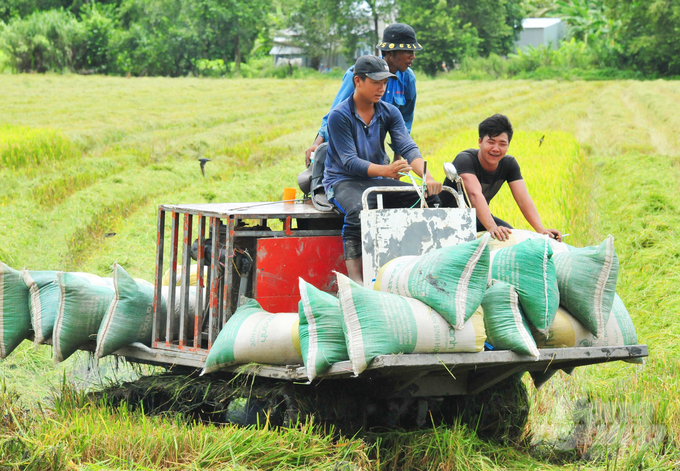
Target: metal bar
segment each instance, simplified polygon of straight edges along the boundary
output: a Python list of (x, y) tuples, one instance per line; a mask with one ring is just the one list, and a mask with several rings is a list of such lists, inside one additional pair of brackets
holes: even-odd
[(189, 309), (190, 276), (191, 270), (191, 241), (192, 233), (193, 215), (189, 214), (185, 214), (184, 219), (182, 271), (180, 294), (180, 308), (179, 331), (179, 348), (183, 349), (187, 339), (187, 329), (188, 319), (190, 314)]
[(227, 226), (225, 246), (225, 262), (224, 277), (223, 300), (224, 299), (220, 330), (232, 315), (231, 307), (231, 291), (233, 276), (234, 256), (235, 219), (231, 217), (227, 219)]
[(290, 232), (282, 231), (235, 231), (234, 238), (251, 238), (274, 237), (286, 237), (291, 236), (302, 237), (325, 236), (337, 236), (342, 235), (342, 230), (299, 230), (295, 229)]
[[(364, 210), (370, 209), (368, 205), (368, 196), (372, 193), (399, 192), (418, 192), (418, 188), (406, 186), (402, 187), (381, 187), (377, 186), (366, 189), (362, 195), (362, 206)], [(442, 191), (446, 191), (457, 197), (458, 193), (453, 189), (447, 186), (442, 186)]]
[(520, 371), (526, 371), (526, 363), (518, 363), (511, 365), (506, 365), (488, 369), (486, 373), (472, 376), (468, 381), (467, 392), (468, 394), (475, 395), (484, 390), (499, 383), (505, 379)]
[(210, 226), (212, 241), (212, 252), (210, 271), (211, 282), (210, 289), (209, 317), (208, 336), (208, 349), (210, 349), (216, 337), (219, 330), (218, 314), (219, 296), (219, 283), (220, 281), (218, 276), (219, 272), (219, 219), (212, 217), (210, 220)]
[(166, 346), (171, 345), (174, 340), (172, 333), (175, 308), (176, 286), (177, 255), (178, 249), (179, 213), (175, 212), (172, 212), (171, 241), (171, 260), (169, 277), (168, 312), (168, 316), (166, 326), (166, 337), (165, 342)]
[[(310, 210), (310, 206), (306, 205), (294, 205), (286, 204), (293, 210), (287, 210), (268, 212), (240, 212), (227, 207), (220, 211), (210, 210), (208, 205), (201, 205), (196, 207), (185, 205), (162, 205), (161, 208), (167, 211), (196, 215), (200, 213), (207, 217), (214, 217), (224, 219), (230, 216), (236, 216), (240, 219), (284, 219), (289, 216), (296, 218), (316, 219), (341, 218), (342, 214), (335, 212), (324, 212), (316, 210)], [(296, 207), (305, 208), (298, 211)]]
[(201, 347), (202, 316), (203, 312), (204, 300), (203, 296), (204, 290), (204, 278), (203, 274), (204, 268), (205, 246), (205, 217), (199, 213), (198, 222), (198, 239), (197, 262), (196, 300), (196, 309), (194, 315), (193, 349), (197, 349)]
[[(162, 291), (163, 263), (165, 237), (164, 233), (165, 227), (165, 211), (159, 208), (157, 223), (157, 240), (156, 263), (155, 284), (153, 314), (152, 337), (152, 344), (155, 348), (159, 341), (160, 320), (162, 315), (162, 304), (163, 306)], [(167, 310), (166, 315), (167, 318)]]

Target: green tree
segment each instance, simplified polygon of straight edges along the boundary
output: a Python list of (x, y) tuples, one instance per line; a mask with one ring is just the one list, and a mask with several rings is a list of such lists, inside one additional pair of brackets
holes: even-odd
[(491, 53), (504, 55), (515, 51), (514, 45), (521, 30), (521, 21), (524, 17), (524, 10), (520, 0), (449, 0), (450, 7), (458, 6), (458, 16), (463, 24), (469, 24), (476, 29), (480, 41), (479, 50), (482, 55), (487, 56)]
[(680, 0), (604, 0), (610, 17), (620, 22), (620, 27), (613, 33), (614, 39), (621, 48), (621, 63), (625, 66), (650, 74), (658, 74), (662, 76), (669, 76), (680, 75), (680, 4)]
[(346, 52), (343, 47), (349, 41), (347, 36), (353, 33), (351, 25), (359, 23), (360, 13), (352, 10), (354, 3), (341, 0), (301, 0), (290, 17), (290, 25), (295, 34), (294, 42), (302, 48), (310, 59), (312, 68), (317, 68), (323, 60), (328, 65), (334, 56)]
[(587, 46), (589, 38), (596, 39), (607, 34), (609, 30), (609, 22), (606, 17), (602, 0), (557, 0), (556, 5), (555, 14), (565, 21), (569, 27), (568, 37), (584, 42)]
[(18, 72), (45, 72), (49, 70), (61, 72), (72, 68), (74, 53), (74, 45), (79, 41), (80, 33), (80, 27), (75, 17), (62, 9), (57, 10), (37, 11), (24, 18), (13, 18), (4, 30), (0, 43), (11, 58), (12, 65)]
[(24, 18), (36, 12), (59, 9), (68, 9), (71, 4), (71, 0), (0, 0), (0, 20), (7, 23), (13, 18)]
[[(368, 13), (370, 21), (370, 28), (372, 32), (371, 41), (374, 47), (380, 42), (379, 28), (379, 21), (392, 14), (396, 10), (397, 6), (396, 0), (365, 0), (369, 10)], [(375, 48), (376, 53), (379, 51)]]
[(476, 31), (470, 23), (463, 23), (459, 15), (460, 5), (451, 5), (445, 0), (402, 0), (399, 17), (399, 21), (411, 25), (416, 32), (418, 41), (423, 47), (423, 51), (417, 54), (416, 65), (430, 75), (434, 75), (441, 70), (443, 61), (450, 67), (456, 62), (461, 61), (463, 57), (477, 55), (478, 47), (481, 42)]

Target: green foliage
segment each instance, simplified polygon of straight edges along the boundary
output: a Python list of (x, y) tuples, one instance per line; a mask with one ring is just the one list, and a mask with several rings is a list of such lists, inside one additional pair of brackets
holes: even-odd
[(78, 22), (72, 14), (61, 9), (36, 12), (23, 19), (12, 19), (9, 24), (4, 30), (0, 43), (12, 58), (13, 66), (18, 72), (28, 72), (32, 71), (43, 72), (50, 70), (60, 72), (71, 68), (73, 63), (73, 53), (74, 43), (78, 43), (80, 30)]
[(577, 78), (594, 79), (598, 80), (616, 78), (640, 78), (640, 74), (633, 71), (627, 71), (612, 67), (607, 67), (598, 50), (572, 38), (568, 41), (563, 41), (557, 50), (547, 46), (529, 47), (505, 58), (492, 54), (485, 58), (466, 57), (462, 62), (459, 69), (449, 74), (446, 78), (457, 79), (465, 79), (486, 80), (502, 78), (527, 78), (542, 79), (562, 77), (572, 79)]
[(458, 16), (460, 7), (449, 3), (445, 0), (402, 0), (402, 7), (399, 20), (410, 25), (416, 30), (419, 43), (423, 45), (423, 51), (418, 53), (415, 66), (423, 70), (430, 75), (435, 75), (441, 68), (441, 64), (445, 62), (450, 65), (460, 61), (464, 57), (475, 54), (480, 41), (470, 24), (464, 24)]
[(345, 55), (353, 58), (354, 50), (359, 39), (365, 32), (365, 27), (361, 28), (363, 17), (357, 10), (356, 2), (340, 0), (301, 0), (292, 10), (288, 24), (295, 33), (294, 44), (302, 48), (310, 59), (312, 68), (317, 70), (321, 62), (329, 65), (336, 55)]
[(518, 0), (451, 0), (451, 4), (459, 7), (459, 17), (463, 25), (470, 24), (476, 31), (480, 41), (479, 50), (482, 56), (487, 56), (492, 53), (503, 55), (514, 51), (514, 44), (521, 30), (521, 21), (524, 17), (524, 11)]
[(95, 3), (89, 3), (82, 9), (80, 26), (81, 34), (79, 45), (75, 52), (75, 59), (74, 68), (81, 73), (107, 73), (109, 69), (109, 43), (114, 30), (115, 24), (113, 17), (114, 13), (112, 7)]
[(680, 75), (680, 43), (678, 39), (678, 24), (680, 24), (680, 0), (654, 0), (642, 2), (635, 0), (604, 0), (610, 17), (621, 22), (621, 26), (614, 34), (614, 40), (621, 46), (620, 59), (624, 65), (648, 74), (658, 74), (662, 76), (675, 76)]
[(111, 57), (111, 72), (124, 75), (129, 74), (135, 76), (158, 75), (175, 77), (195, 71), (194, 60), (198, 58), (201, 46), (191, 13), (192, 4), (179, 0), (124, 0), (118, 12), (120, 28), (116, 29), (111, 39), (110, 53)]
[(67, 9), (70, 5), (70, 0), (0, 0), (0, 21), (8, 22), (14, 18), (20, 18), (28, 16), (36, 12), (57, 9)]
[(568, 33), (568, 37), (583, 41), (587, 46), (589, 38), (595, 39), (609, 32), (609, 23), (605, 15), (603, 0), (557, 0), (555, 13), (569, 25)]

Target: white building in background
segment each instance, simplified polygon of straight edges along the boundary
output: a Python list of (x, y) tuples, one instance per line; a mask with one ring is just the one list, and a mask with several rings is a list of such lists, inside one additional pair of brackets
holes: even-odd
[(519, 39), (516, 43), (517, 49), (526, 49), (529, 45), (535, 48), (543, 45), (550, 46), (554, 49), (559, 48), (559, 43), (565, 37), (566, 31), (566, 25), (560, 18), (526, 18), (522, 20), (522, 29)]

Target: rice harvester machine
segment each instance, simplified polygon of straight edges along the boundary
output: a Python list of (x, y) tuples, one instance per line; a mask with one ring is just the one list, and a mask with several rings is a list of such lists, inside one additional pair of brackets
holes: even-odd
[[(338, 289), (335, 272), (345, 273), (341, 232), (344, 217), (336, 212), (318, 210), (306, 199), (295, 201), (161, 205), (158, 209), (153, 343), (149, 349), (139, 345), (125, 347), (116, 353), (130, 361), (170, 367), (201, 369), (219, 333), (236, 309), (247, 298), (253, 298), (268, 312), (297, 312), (300, 299), (298, 280), (299, 276), (323, 291), (335, 293)], [(289, 383), (313, 396), (321, 390), (351, 390), (368, 403), (383, 404), (396, 415), (407, 410), (411, 411), (419, 424), (426, 423), (433, 401), (441, 403), (452, 397), (470, 397), (505, 386), (507, 380), (529, 371), (538, 387), (560, 369), (568, 371), (573, 367), (648, 356), (646, 344), (608, 347), (542, 348), (538, 360), (504, 350), (487, 350), (473, 353), (402, 354), (377, 356), (360, 376), (353, 376), (350, 361), (336, 363), (309, 385), (304, 365), (248, 365), (245, 372), (272, 384)], [(391, 209), (382, 207), (380, 194), (395, 188), (371, 188), (364, 194), (362, 211), (363, 277), (365, 287), (371, 287), (381, 266), (394, 258), (406, 255), (421, 255), (435, 249), (474, 240), (476, 236), (475, 209), (464, 206), (459, 189), (443, 188), (463, 203), (457, 208), (425, 208)], [(179, 318), (162, 319), (160, 304), (163, 274), (167, 271), (169, 287), (179, 284), (180, 289), (168, 291), (167, 313), (180, 312)], [(192, 254), (196, 261), (195, 285), (184, 275), (191, 272)], [(368, 200), (376, 199), (377, 209), (369, 209)], [(230, 367), (230, 371), (244, 372), (243, 367)], [(190, 304), (190, 294), (196, 305)]]

